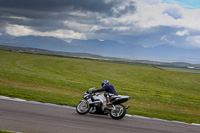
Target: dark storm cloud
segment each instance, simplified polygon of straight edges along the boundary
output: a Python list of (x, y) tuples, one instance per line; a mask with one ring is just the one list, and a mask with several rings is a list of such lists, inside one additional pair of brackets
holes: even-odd
[(0, 3), (1, 14), (12, 15), (22, 15), (26, 17), (30, 17), (35, 18), (40, 17), (38, 18), (45, 17), (50, 17), (49, 14), (54, 13), (59, 13), (72, 11), (76, 11), (78, 10), (83, 11), (87, 11), (103, 13), (110, 14), (111, 10), (112, 7), (114, 3), (107, 3), (107, 4), (102, 0), (1, 0)]
[[(116, 13), (113, 9), (117, 9), (119, 5), (123, 3), (123, 0), (115, 0), (107, 2), (103, 0), (0, 0), (0, 25), (10, 24), (14, 24), (27, 26), (31, 26), (33, 29), (43, 31), (53, 30), (65, 28), (67, 27), (63, 24), (63, 21), (67, 20), (85, 24), (93, 24), (97, 25), (101, 24), (96, 20), (97, 16), (93, 15), (94, 16), (78, 16), (71, 14), (74, 12), (86, 13), (91, 12), (89, 13), (95, 14), (95, 13), (101, 16), (102, 17), (112, 17), (110, 16), (118, 17), (128, 12), (133, 11), (135, 10), (133, 1), (131, 2), (126, 6), (122, 9), (117, 12)], [(24, 17), (25, 19), (22, 18)]]
[[(125, 6), (124, 9), (119, 10), (119, 12), (117, 13), (113, 13), (113, 16), (118, 17), (119, 17), (127, 13), (131, 13), (131, 14), (135, 12), (136, 10), (135, 6), (135, 2), (131, 1), (128, 3), (129, 4)], [(120, 4), (121, 4), (121, 3), (120, 2)]]

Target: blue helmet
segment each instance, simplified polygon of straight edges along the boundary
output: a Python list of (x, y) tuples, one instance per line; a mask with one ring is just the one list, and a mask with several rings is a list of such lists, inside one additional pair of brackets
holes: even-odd
[(105, 86), (109, 85), (109, 81), (108, 80), (104, 80), (102, 83), (102, 87), (106, 87)]

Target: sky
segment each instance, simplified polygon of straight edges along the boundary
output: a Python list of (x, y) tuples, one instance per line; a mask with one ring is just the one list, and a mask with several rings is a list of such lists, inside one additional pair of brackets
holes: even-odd
[(191, 49), (196, 49), (200, 48), (200, 0), (0, 0), (0, 35), (23, 36), (31, 35), (40, 36), (51, 36), (59, 38), (69, 42), (73, 39), (81, 39), (86, 40), (90, 39), (109, 40), (114, 40), (122, 43), (126, 43), (148, 47), (152, 47), (165, 44)]

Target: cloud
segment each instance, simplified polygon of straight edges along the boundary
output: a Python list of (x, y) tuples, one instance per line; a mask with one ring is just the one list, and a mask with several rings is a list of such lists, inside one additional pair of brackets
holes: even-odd
[(21, 20), (32, 20), (30, 19), (25, 17), (13, 16), (2, 16), (2, 18), (14, 19)]
[(86, 37), (83, 33), (75, 32), (72, 30), (61, 30), (61, 29), (53, 31), (48, 32), (44, 32), (36, 31), (32, 29), (30, 28), (32, 27), (17, 25), (13, 25), (9, 24), (6, 28), (7, 35), (8, 34), (14, 36), (26, 36), (30, 35), (41, 36), (52, 36), (60, 38), (78, 39), (86, 39)]
[[(28, 11), (32, 10), (36, 11), (53, 12), (59, 12), (76, 10), (80, 10), (84, 11), (85, 10), (95, 12), (105, 12), (110, 11), (110, 10), (115, 2), (113, 1), (112, 1), (105, 3), (105, 1), (103, 0), (99, 1), (89, 0), (51, 0), (17, 0), (19, 1), (13, 0), (2, 0), (4, 1), (0, 1), (0, 3), (1, 7), (6, 8), (16, 9), (20, 10), (20, 9), (24, 10), (28, 10)], [(50, 9), (52, 10), (49, 10)]]
[(165, 9), (163, 13), (165, 13), (174, 18), (175, 19), (181, 19), (182, 17), (182, 13), (181, 13), (179, 8), (174, 7), (170, 7), (166, 9)]
[(97, 31), (103, 29), (104, 29), (104, 27), (97, 25), (92, 25), (94, 24), (88, 25), (90, 24), (84, 24), (71, 21), (65, 21), (63, 22), (66, 27), (70, 29), (72, 29), (76, 31), (87, 32), (92, 32)]
[[(27, 28), (23, 30), (26, 36), (27, 33), (32, 34), (37, 32), (38, 33), (45, 32), (43, 33), (54, 31), (73, 31), (76, 33), (81, 33), (90, 36), (96, 32), (103, 29), (112, 29), (112, 27), (105, 24), (100, 21), (99, 18), (105, 18), (114, 17), (119, 18), (125, 14), (129, 13), (133, 13), (135, 11), (134, 2), (130, 0), (103, 0), (99, 1), (89, 0), (41, 0), (21, 0), (16, 2), (15, 0), (8, 0), (4, 1), (0, 1), (0, 25), (4, 24), (8, 26), (5, 30), (11, 29), (10, 28), (9, 24), (14, 25), (19, 25), (15, 26), (16, 30), (20, 27), (31, 27), (31, 31)], [(12, 34), (21, 36), (22, 33), (17, 33), (12, 33)], [(11, 33), (8, 30), (7, 33)], [(54, 36), (54, 34), (51, 35)]]
[(189, 36), (188, 35), (187, 40), (190, 44), (192, 47), (196, 47), (200, 48), (200, 36)]
[(164, 26), (177, 27), (181, 28), (184, 27), (192, 29), (196, 29), (200, 30), (200, 25), (197, 24), (197, 22), (200, 22), (200, 18), (198, 17), (200, 12), (200, 9), (191, 10), (182, 8), (182, 7), (178, 5), (162, 4), (154, 5), (146, 4), (139, 2), (138, 1), (137, 6), (138, 25), (144, 28), (149, 28), (157, 26)]
[(177, 30), (176, 35), (180, 36), (189, 35), (189, 31), (188, 30), (184, 30), (182, 31), (178, 31)]
[(160, 39), (160, 40), (164, 41), (169, 44), (173, 44), (173, 45), (177, 43), (173, 40), (168, 39), (168, 36), (167, 35), (163, 35)]
[(127, 31), (132, 29), (130, 27), (126, 27), (120, 26), (122, 27), (113, 27), (113, 31)]
[(161, 0), (140, 0), (140, 2), (141, 2), (152, 5), (156, 5), (161, 3), (163, 1)]

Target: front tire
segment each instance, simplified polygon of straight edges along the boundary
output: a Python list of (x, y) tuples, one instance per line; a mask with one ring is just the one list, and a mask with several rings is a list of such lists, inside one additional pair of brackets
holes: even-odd
[(121, 119), (125, 116), (126, 112), (126, 108), (122, 105), (118, 105), (120, 104), (116, 105), (115, 106), (115, 110), (112, 109), (110, 112), (110, 114), (111, 118), (116, 119)]
[(83, 115), (88, 113), (90, 109), (90, 105), (89, 104), (86, 100), (83, 100), (81, 101), (77, 104), (76, 109), (77, 113), (82, 114)]

